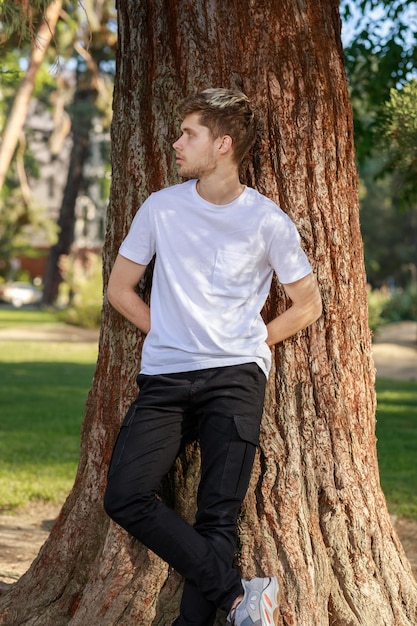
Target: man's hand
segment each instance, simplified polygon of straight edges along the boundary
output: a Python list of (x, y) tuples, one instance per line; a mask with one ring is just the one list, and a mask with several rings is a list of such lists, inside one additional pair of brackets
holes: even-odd
[(129, 260), (119, 254), (117, 257), (109, 279), (107, 290), (107, 297), (112, 306), (144, 333), (148, 333), (150, 329), (150, 311), (149, 307), (137, 294), (135, 290), (146, 269), (146, 265), (140, 265)]
[(283, 285), (286, 293), (292, 302), (291, 307), (268, 323), (267, 327), (268, 335), (265, 343), (270, 347), (297, 333), (318, 319), (322, 312), (322, 302), (316, 279), (313, 272), (305, 277), (295, 282), (289, 284)]

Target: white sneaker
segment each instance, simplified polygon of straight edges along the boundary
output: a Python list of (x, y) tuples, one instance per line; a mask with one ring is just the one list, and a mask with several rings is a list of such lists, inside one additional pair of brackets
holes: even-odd
[(234, 626), (273, 626), (277, 624), (278, 616), (278, 597), (279, 587), (277, 577), (267, 577), (265, 578), (255, 578), (249, 581), (242, 580), (244, 592), (244, 596), (242, 600), (235, 609), (232, 609), (227, 616), (227, 622)]

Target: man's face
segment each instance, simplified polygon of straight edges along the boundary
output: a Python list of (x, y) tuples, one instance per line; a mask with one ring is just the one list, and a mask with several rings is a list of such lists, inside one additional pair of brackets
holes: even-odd
[(176, 154), (176, 162), (178, 166), (180, 176), (187, 178), (201, 178), (214, 172), (218, 164), (219, 154), (219, 147), (221, 143), (221, 139), (213, 139), (212, 135), (207, 127), (200, 124), (200, 118), (199, 114), (195, 113), (185, 117), (181, 125), (182, 135), (172, 144)]

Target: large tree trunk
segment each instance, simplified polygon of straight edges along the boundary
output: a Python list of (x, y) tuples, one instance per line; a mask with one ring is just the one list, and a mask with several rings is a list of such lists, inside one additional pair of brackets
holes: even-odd
[[(320, 283), (324, 304), (324, 315), (314, 327), (277, 347), (268, 387), (260, 449), (240, 520), (237, 561), (244, 576), (277, 571), (284, 582), (280, 624), (296, 626), (411, 626), (417, 623), (417, 588), (398, 538), (393, 530), (379, 483), (376, 453), (374, 372), (367, 318), (366, 290), (359, 220), (351, 118), (342, 57), (337, 0), (280, 1), (262, 0), (148, 1), (120, 0), (118, 62), (114, 101), (113, 144), (113, 180), (105, 255), (105, 280), (134, 213), (149, 192), (175, 180), (175, 166), (170, 145), (175, 136), (173, 109), (180, 96), (207, 86), (239, 86), (256, 102), (265, 120), (265, 135), (245, 174), (247, 181), (280, 203), (297, 224)], [(81, 458), (76, 483), (47, 542), (27, 574), (1, 599), (2, 625), (37, 624), (44, 626), (170, 625), (176, 613), (180, 588), (180, 578), (151, 553), (106, 519), (101, 501), (111, 449), (125, 410), (136, 391), (134, 383), (143, 338), (105, 303), (98, 366), (89, 398), (82, 436)], [(163, 491), (190, 520), (198, 470), (198, 449), (190, 446)], [(275, 282), (264, 314), (269, 317), (285, 306), (283, 292)], [(149, 292), (149, 276), (142, 285), (143, 294)]]

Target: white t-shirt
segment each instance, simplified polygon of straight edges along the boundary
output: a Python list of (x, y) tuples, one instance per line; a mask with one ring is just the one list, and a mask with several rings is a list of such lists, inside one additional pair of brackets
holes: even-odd
[(141, 372), (145, 374), (173, 373), (252, 362), (257, 362), (267, 377), (271, 363), (271, 353), (266, 343), (267, 331), (260, 312), (268, 295), (274, 270), (282, 284), (295, 282), (311, 272), (311, 266), (300, 245), (300, 237), (292, 221), (275, 203), (248, 186), (237, 199), (227, 205), (215, 205), (203, 200), (196, 190), (196, 179), (167, 188), (150, 195), (135, 216), (130, 231), (120, 247), (120, 255), (138, 264), (147, 265), (156, 253), (151, 296), (151, 329), (144, 341)]

